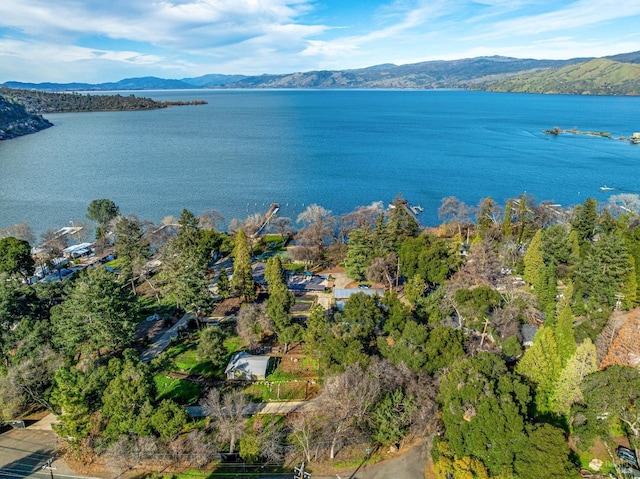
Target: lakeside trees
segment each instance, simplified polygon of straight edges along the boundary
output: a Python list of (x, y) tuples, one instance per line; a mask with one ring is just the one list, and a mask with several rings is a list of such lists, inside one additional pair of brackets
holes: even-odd
[[(621, 209), (600, 210), (590, 198), (574, 214), (550, 215), (547, 207), (524, 195), (509, 202), (501, 226), (498, 206), (489, 198), (482, 201), (474, 225), (467, 207), (449, 198), (442, 215), (452, 227), (420, 231), (400, 200), (387, 213), (371, 205), (340, 219), (315, 204), (302, 218), (307, 226), (297, 236), (309, 254), (301, 257), (306, 266), (332, 264), (341, 254), (354, 285), (362, 285), (338, 309), (312, 305), (308, 313), (292, 316), (296, 299), (284, 281), (285, 255), (271, 257), (265, 267), (266, 292), (254, 279), (251, 245), (244, 229), (238, 229), (233, 240), (233, 277), (229, 280), (224, 262), (218, 264), (218, 292), (241, 304), (234, 330), (208, 326), (192, 333), (194, 361), (219, 373), (230, 355), (229, 338), (246, 351), (273, 341), (285, 345), (299, 341), (322, 374), (323, 389), (318, 401), (330, 409), (279, 419), (251, 420), (239, 412), (247, 403), (242, 388), (228, 384), (201, 392), (210, 415), (208, 429), (188, 422), (181, 404), (162, 396), (166, 386), (159, 377), (170, 359), (165, 357), (144, 366), (126, 347), (133, 345), (133, 326), (139, 319), (137, 306), (145, 292), (138, 273), (152, 254), (163, 263), (153, 282), (159, 286), (161, 304), (175, 312), (194, 311), (197, 319), (211, 308), (212, 258), (231, 239), (213, 230), (215, 215), (198, 218), (187, 209), (164, 230), (172, 230), (151, 247), (148, 238), (158, 231), (132, 216), (119, 216), (112, 225), (120, 275), (97, 266), (62, 286), (22, 285), (6, 280), (0, 288), (0, 305), (3, 363), (0, 367), (0, 400), (5, 418), (36, 403), (62, 414), (61, 436), (75, 439), (74, 448), (101, 441), (111, 452), (139, 450), (132, 463), (144, 456), (144, 442), (201, 458), (198, 447), (238, 453), (245, 459), (282, 458), (287, 445), (297, 445), (307, 461), (339, 457), (350, 443), (400, 445), (407, 437), (442, 428), (442, 440), (433, 447), (436, 470), (440, 477), (473, 475), (525, 478), (572, 478), (578, 473), (570, 461), (569, 433), (585, 449), (596, 436), (606, 440), (614, 432), (625, 431), (634, 447), (638, 447), (636, 400), (625, 386), (640, 390), (632, 368), (617, 365), (598, 372), (595, 341), (613, 307), (632, 308), (638, 304), (638, 221)], [(538, 328), (532, 347), (524, 346), (522, 325)], [(363, 281), (373, 281), (386, 292), (380, 298)], [(255, 254), (265, 244), (254, 241)], [(40, 375), (30, 374), (38, 363)]]

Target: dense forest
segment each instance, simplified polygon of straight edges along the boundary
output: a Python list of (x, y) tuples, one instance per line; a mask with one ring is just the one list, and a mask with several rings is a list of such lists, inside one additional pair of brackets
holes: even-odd
[[(378, 202), (339, 217), (318, 205), (310, 205), (297, 219), (274, 217), (266, 234), (259, 234), (263, 218), (230, 221), (229, 232), (216, 231), (221, 216), (211, 210), (198, 217), (188, 210), (155, 224), (122, 213), (110, 199), (93, 200), (86, 215), (95, 225), (94, 259), (83, 270), (80, 257), (66, 265), (58, 260), (67, 244), (87, 240), (88, 224), (65, 235), (50, 230), (37, 242), (24, 223), (0, 230), (0, 323), (2, 362), (0, 366), (0, 413), (6, 421), (45, 408), (60, 418), (56, 429), (69, 455), (85, 462), (102, 462), (123, 470), (153, 464), (220, 470), (222, 458), (237, 457), (246, 463), (285, 469), (298, 461), (337, 467), (421, 440), (431, 448), (432, 471), (438, 478), (572, 478), (588, 471), (595, 477), (622, 477), (635, 467), (640, 441), (640, 325), (636, 314), (626, 314), (640, 304), (640, 197), (632, 194), (613, 195), (604, 206), (592, 198), (567, 210), (524, 194), (500, 206), (488, 196), (472, 207), (452, 196), (441, 200), (441, 226), (424, 229), (400, 195), (386, 209)], [(229, 380), (224, 369), (233, 353), (270, 351), (276, 370), (256, 381)], [(150, 337), (139, 332), (157, 321), (173, 324), (181, 317), (191, 321), (169, 349), (152, 359), (145, 357)], [(251, 403), (285, 399), (305, 399), (308, 407), (286, 414), (248, 414)], [(292, 277), (305, 284), (313, 275), (327, 282), (316, 292), (294, 290)], [(337, 302), (338, 275), (345, 276), (349, 297)], [(31, 281), (37, 269), (62, 280), (49, 282)], [(201, 405), (204, 419), (190, 418), (185, 406)], [(217, 315), (222, 305), (236, 305), (228, 313)], [(620, 455), (619, 445), (627, 446), (631, 456)]]

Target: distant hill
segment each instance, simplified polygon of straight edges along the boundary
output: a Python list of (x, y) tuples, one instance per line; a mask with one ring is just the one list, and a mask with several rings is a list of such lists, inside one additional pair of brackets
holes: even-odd
[[(493, 81), (478, 85), (478, 89), (484, 89), (492, 91), (537, 93), (610, 95), (640, 95), (640, 61), (632, 63), (625, 63), (607, 58), (599, 58), (571, 65), (558, 69), (548, 69), (541, 71), (524, 73), (505, 80)], [(640, 55), (636, 54), (628, 54), (616, 56), (636, 60), (640, 60)]]
[(84, 91), (172, 89), (227, 88), (262, 89), (266, 88), (309, 89), (355, 88), (424, 89), (468, 89), (498, 91), (549, 93), (636, 95), (640, 93), (639, 85), (640, 51), (615, 55), (603, 58), (576, 58), (565, 60), (541, 60), (494, 56), (489, 56), (447, 61), (431, 61), (405, 65), (383, 64), (358, 69), (313, 71), (284, 74), (266, 74), (255, 76), (212, 74), (178, 80), (167, 80), (154, 77), (130, 78), (116, 82), (96, 84), (76, 83), (61, 84), (49, 83), (34, 84), (30, 83), (6, 82), (6, 87), (54, 91)]
[(213, 74), (208, 74), (199, 77), (182, 79), (181, 81), (190, 85), (192, 87), (211, 88), (220, 86), (226, 84), (236, 82), (248, 77), (244, 75), (235, 75)]
[(122, 90), (145, 90), (168, 89), (191, 89), (195, 86), (179, 80), (170, 80), (153, 77), (141, 77), (124, 79), (117, 82), (111, 82), (98, 84), (80, 83), (27, 83), (11, 81), (7, 82), (2, 85), (9, 88), (45, 91), (67, 92), (72, 91), (99, 91)]
[(0, 91), (0, 140), (5, 140), (36, 132), (48, 128), (54, 125), (40, 115), (28, 113), (24, 106), (4, 97)]
[(519, 59), (507, 57), (494, 56), (448, 61), (433, 61), (403, 65), (381, 65), (361, 69), (334, 71), (316, 71), (279, 75), (265, 75), (248, 77), (222, 86), (229, 88), (385, 88), (410, 89), (467, 88), (476, 83), (535, 69), (556, 68), (582, 61), (582, 58), (564, 61), (548, 60)]

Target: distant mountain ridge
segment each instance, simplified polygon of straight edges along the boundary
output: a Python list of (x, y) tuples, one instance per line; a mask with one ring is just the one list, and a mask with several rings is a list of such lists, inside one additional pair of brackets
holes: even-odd
[(447, 61), (441, 60), (402, 65), (382, 64), (359, 69), (310, 71), (285, 74), (265, 74), (256, 76), (211, 74), (193, 78), (165, 79), (154, 77), (130, 78), (114, 82), (97, 84), (79, 83), (34, 83), (6, 82), (5, 86), (12, 88), (58, 91), (94, 91), (127, 90), (224, 88), (255, 89), (344, 89), (352, 88), (371, 89), (462, 89), (547, 93), (612, 94), (640, 94), (640, 51), (620, 54), (602, 58), (576, 58), (565, 60), (541, 60), (494, 56), (489, 56)]

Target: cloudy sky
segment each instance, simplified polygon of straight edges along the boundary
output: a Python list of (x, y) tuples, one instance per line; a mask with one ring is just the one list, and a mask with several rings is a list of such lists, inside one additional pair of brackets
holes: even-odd
[(12, 80), (30, 82), (53, 81), (103, 82), (148, 75), (170, 78), (193, 77), (209, 73), (252, 74), (355, 68), (387, 63), (401, 64), (440, 59), (455, 59), (486, 55), (557, 59), (585, 56), (600, 56), (640, 50), (640, 0), (634, 0), (202, 0), (1, 0), (0, 5), (0, 82)]

